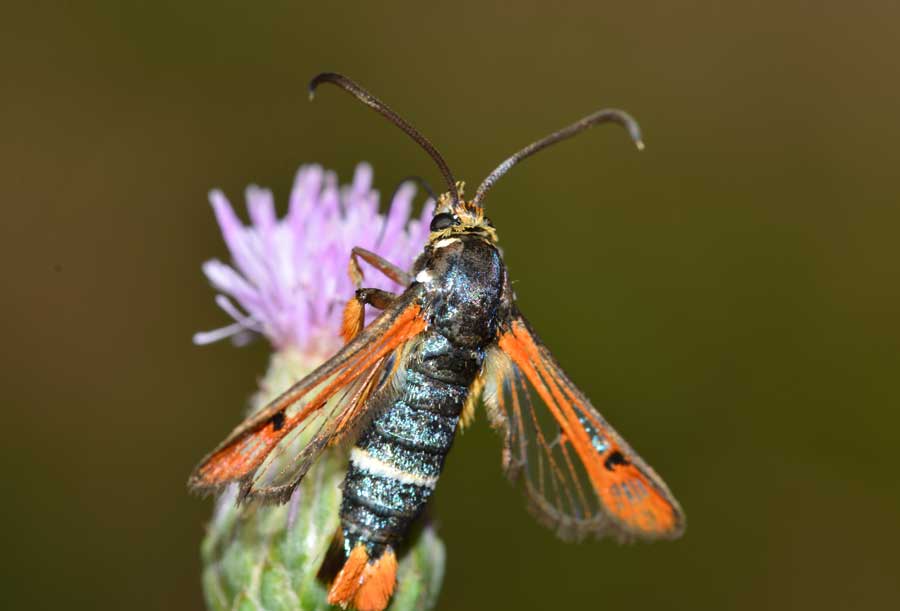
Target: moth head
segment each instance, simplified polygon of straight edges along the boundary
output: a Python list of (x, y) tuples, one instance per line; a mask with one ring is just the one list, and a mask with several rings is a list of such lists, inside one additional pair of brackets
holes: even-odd
[(460, 199), (455, 201), (453, 195), (449, 192), (442, 194), (439, 198), (430, 227), (430, 241), (434, 242), (460, 234), (474, 234), (482, 236), (493, 243), (497, 242), (497, 232), (489, 218), (484, 215), (484, 209), (473, 201), (466, 201), (463, 196), (464, 188), (464, 182), (458, 182), (455, 187)]

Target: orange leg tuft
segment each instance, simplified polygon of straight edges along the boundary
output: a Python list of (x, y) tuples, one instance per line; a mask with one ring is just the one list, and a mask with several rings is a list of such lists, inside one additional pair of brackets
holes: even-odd
[(357, 297), (353, 297), (346, 304), (343, 314), (342, 328), (341, 333), (346, 343), (348, 343), (362, 330), (364, 323), (364, 305)]

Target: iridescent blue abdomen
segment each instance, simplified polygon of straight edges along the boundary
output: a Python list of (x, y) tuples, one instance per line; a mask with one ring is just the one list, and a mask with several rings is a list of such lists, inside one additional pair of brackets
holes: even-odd
[(418, 276), (427, 282), (429, 326), (415, 341), (398, 370), (397, 393), (383, 406), (374, 406), (378, 415), (362, 432), (354, 448), (344, 485), (341, 515), (345, 551), (348, 555), (357, 544), (365, 544), (370, 559), (378, 559), (387, 547), (396, 547), (431, 496), (454, 438), (458, 422), (470, 388), (481, 368), (485, 349), (494, 339), (504, 271), (496, 249), (481, 240), (458, 239), (443, 251), (423, 263), (428, 273)]

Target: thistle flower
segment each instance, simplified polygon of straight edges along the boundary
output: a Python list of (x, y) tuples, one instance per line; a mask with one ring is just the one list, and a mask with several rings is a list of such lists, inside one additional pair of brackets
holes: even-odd
[[(352, 184), (339, 189), (336, 175), (317, 166), (303, 166), (297, 173), (285, 218), (277, 220), (272, 192), (253, 185), (246, 190), (247, 206), (252, 225), (245, 228), (222, 192), (211, 190), (210, 200), (233, 262), (233, 267), (214, 259), (206, 262), (202, 269), (219, 294), (215, 301), (235, 321), (227, 327), (194, 335), (195, 344), (205, 344), (230, 336), (241, 340), (249, 332), (259, 332), (266, 336), (277, 350), (292, 349), (329, 356), (338, 346), (342, 309), (355, 290), (347, 271), (351, 247), (358, 246), (371, 250), (402, 266), (409, 266), (427, 239), (433, 202), (429, 203), (418, 220), (409, 220), (415, 186), (406, 182), (397, 190), (386, 217), (378, 213), (379, 193), (372, 189), (372, 168), (364, 163), (357, 166)], [(396, 290), (400, 287), (378, 273), (366, 276), (367, 287)]]
[[(351, 247), (362, 246), (408, 269), (426, 241), (434, 202), (427, 203), (420, 219), (409, 219), (416, 187), (407, 183), (398, 189), (385, 216), (378, 212), (379, 196), (372, 188), (372, 168), (366, 164), (358, 164), (351, 185), (339, 186), (336, 175), (317, 166), (302, 166), (297, 173), (285, 217), (277, 219), (272, 192), (252, 185), (245, 191), (251, 225), (245, 227), (222, 192), (214, 189), (209, 197), (232, 260), (231, 266), (216, 259), (205, 262), (203, 271), (218, 293), (215, 301), (234, 322), (218, 329), (195, 334), (194, 343), (206, 344), (230, 337), (238, 345), (254, 335), (264, 335), (275, 349), (268, 370), (251, 402), (250, 411), (260, 409), (272, 398), (311, 371), (339, 348), (342, 309), (355, 290), (347, 272)], [(326, 586), (315, 578), (333, 537), (339, 527), (340, 486), (347, 458), (337, 450), (323, 456), (307, 474), (287, 505), (271, 507), (235, 506), (236, 489), (228, 490), (217, 501), (202, 548), (204, 593), (209, 609), (326, 609)], [(435, 602), (443, 576), (444, 546), (428, 525), (401, 560), (392, 609), (429, 609)], [(366, 273), (365, 286), (395, 291), (403, 289), (377, 272)]]

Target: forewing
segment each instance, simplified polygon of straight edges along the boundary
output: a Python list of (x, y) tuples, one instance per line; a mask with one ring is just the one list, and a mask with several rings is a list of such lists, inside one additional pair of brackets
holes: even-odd
[(485, 399), (491, 423), (505, 435), (504, 460), (508, 475), (513, 479), (522, 479), (534, 514), (564, 538), (579, 539), (588, 534), (615, 536), (620, 539), (676, 538), (683, 532), (685, 521), (680, 507), (663, 481), (602, 417), (568, 378), (522, 317), (517, 313), (502, 328), (497, 344), (488, 355), (485, 370)]
[(387, 383), (396, 353), (425, 328), (420, 298), (421, 290), (417, 285), (409, 289), (362, 332), (330, 359), (238, 426), (221, 444), (202, 460), (189, 479), (189, 488), (199, 492), (211, 492), (231, 482), (241, 482), (241, 496), (283, 502), (323, 449), (340, 441), (357, 428), (356, 424), (365, 416), (372, 394), (391, 385)]

